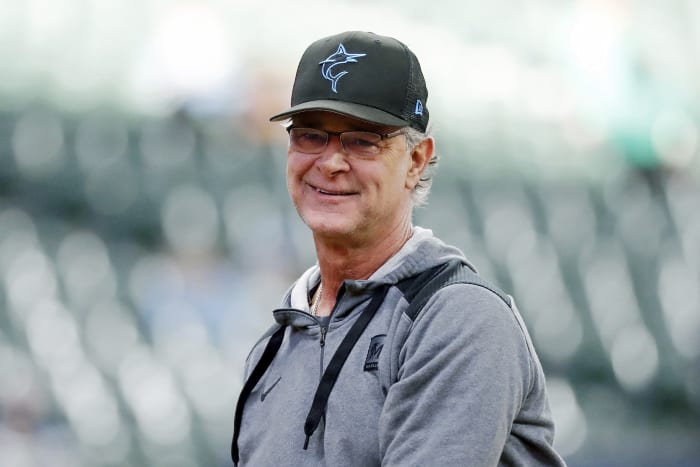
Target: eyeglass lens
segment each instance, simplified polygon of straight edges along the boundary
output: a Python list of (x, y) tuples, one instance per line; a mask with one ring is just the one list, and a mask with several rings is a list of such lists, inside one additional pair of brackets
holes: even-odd
[[(341, 144), (343, 148), (347, 153), (364, 157), (370, 157), (378, 155), (380, 151), (380, 143), (383, 137), (376, 133), (360, 131), (350, 131), (339, 133)], [(312, 154), (316, 154), (322, 152), (326, 147), (330, 137), (329, 133), (321, 130), (306, 128), (293, 128), (289, 130), (290, 138), (290, 144), (293, 149), (300, 152)]]

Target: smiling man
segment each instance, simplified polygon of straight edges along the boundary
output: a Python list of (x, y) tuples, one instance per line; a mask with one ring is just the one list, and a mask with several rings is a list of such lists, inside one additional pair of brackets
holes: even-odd
[(361, 32), (347, 32), (318, 40), (308, 47), (299, 62), (290, 108), (271, 119), (286, 122), (289, 139), (287, 166), (287, 188), (299, 215), (312, 232), (318, 261), (294, 283), (273, 315), (275, 323), (253, 348), (246, 362), (246, 380), (237, 404), (231, 453), (234, 464), (249, 466), (561, 466), (565, 464), (552, 448), (554, 429), (548, 405), (544, 376), (526, 329), (512, 298), (481, 279), (461, 251), (438, 240), (430, 230), (412, 225), (412, 209), (427, 199), (435, 163), (434, 140), (430, 133), (426, 86), (417, 57), (397, 39)]

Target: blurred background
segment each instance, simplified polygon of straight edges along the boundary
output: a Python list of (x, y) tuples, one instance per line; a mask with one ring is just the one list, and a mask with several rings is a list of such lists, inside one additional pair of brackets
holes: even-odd
[(271, 312), (292, 280), (315, 261), (310, 235), (288, 201), (284, 179), (286, 133), (266, 117), (287, 106), (297, 60), (311, 41), (346, 29), (361, 29), (398, 37), (412, 48), (421, 60), (431, 94), (428, 102), (442, 159), (428, 207), (418, 209), (414, 221), (461, 248), (485, 276), (516, 297), (544, 365), (558, 432), (555, 444), (571, 466), (700, 466), (700, 124), (700, 3), (692, 0), (536, 0), (334, 1), (0, 0), (0, 467), (149, 466), (227, 466), (233, 414), (247, 350), (272, 323)]

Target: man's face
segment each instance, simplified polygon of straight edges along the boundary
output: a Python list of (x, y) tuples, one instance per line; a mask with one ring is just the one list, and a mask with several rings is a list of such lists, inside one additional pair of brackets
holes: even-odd
[[(331, 135), (324, 151), (318, 154), (309, 154), (297, 151), (290, 147), (288, 151), (287, 176), (288, 191), (300, 216), (318, 238), (347, 241), (361, 245), (375, 240), (402, 226), (404, 222), (410, 223), (411, 207), (411, 190), (416, 183), (412, 160), (403, 135), (382, 140), (379, 144), (381, 149), (378, 155), (372, 158), (360, 157), (348, 153), (343, 149), (338, 135)], [(292, 127), (312, 128), (329, 132), (364, 131), (386, 134), (396, 130), (396, 128), (378, 126), (329, 112), (318, 111), (299, 114), (293, 118)]]

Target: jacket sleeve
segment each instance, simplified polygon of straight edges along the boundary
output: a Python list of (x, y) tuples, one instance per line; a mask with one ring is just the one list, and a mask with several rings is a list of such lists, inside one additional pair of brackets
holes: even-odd
[(511, 309), (495, 294), (479, 286), (467, 284), (455, 284), (442, 289), (433, 296), (418, 316), (400, 351), (396, 381), (389, 389), (380, 418), (379, 439), (383, 466), (427, 465), (456, 466), (494, 466), (498, 464), (514, 420), (531, 385), (532, 369), (526, 340)]

